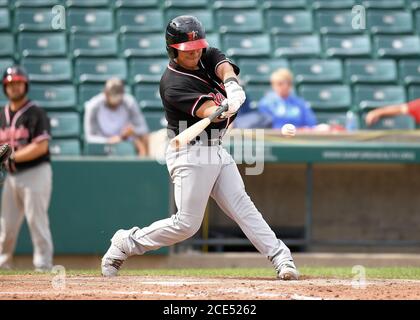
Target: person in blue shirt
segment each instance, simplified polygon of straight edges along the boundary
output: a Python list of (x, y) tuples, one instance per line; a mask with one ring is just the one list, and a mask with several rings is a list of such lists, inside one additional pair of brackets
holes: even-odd
[(288, 123), (292, 124), (298, 128), (311, 128), (317, 126), (317, 121), (314, 113), (309, 105), (306, 101), (292, 93), (293, 79), (291, 72), (287, 69), (281, 68), (272, 73), (270, 81), (271, 83), (272, 91), (268, 92), (258, 103), (258, 108), (259, 112), (269, 115), (272, 119), (272, 129), (280, 129), (284, 124)]

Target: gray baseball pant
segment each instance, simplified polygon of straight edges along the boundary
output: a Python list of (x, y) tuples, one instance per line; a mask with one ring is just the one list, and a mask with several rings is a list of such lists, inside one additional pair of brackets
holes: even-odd
[(169, 173), (174, 184), (174, 195), (178, 212), (169, 218), (155, 222), (149, 226), (141, 229), (137, 227), (127, 230), (123, 240), (126, 255), (140, 255), (148, 251), (171, 245), (184, 240), (194, 235), (200, 228), (204, 215), (209, 196), (213, 198), (225, 213), (229, 217), (236, 222), (258, 251), (270, 259), (277, 271), (283, 262), (292, 260), (291, 252), (287, 246), (280, 240), (276, 236), (255, 206), (246, 192), (242, 178), (232, 157), (221, 145), (211, 146), (202, 146), (197, 145), (184, 147), (177, 152), (168, 146), (166, 154), (166, 160)]
[(12, 175), (8, 174), (4, 182), (2, 196), (0, 222), (0, 267), (5, 268), (11, 267), (13, 254), (20, 228), (25, 217), (27, 222), (32, 240), (34, 250), (33, 261), (35, 268), (44, 269), (51, 269), (52, 265), (53, 251), (53, 247), (49, 224), (48, 211), (52, 188), (52, 171), (50, 163), (43, 163), (37, 166)]

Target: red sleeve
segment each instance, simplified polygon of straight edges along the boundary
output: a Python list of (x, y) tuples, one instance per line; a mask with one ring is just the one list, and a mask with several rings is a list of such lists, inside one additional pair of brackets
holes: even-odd
[(420, 123), (420, 99), (418, 99), (408, 102), (408, 113), (415, 119), (416, 123)]

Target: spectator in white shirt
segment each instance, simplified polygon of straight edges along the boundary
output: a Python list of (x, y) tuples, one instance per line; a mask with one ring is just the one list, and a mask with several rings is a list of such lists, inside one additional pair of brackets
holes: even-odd
[(140, 111), (137, 103), (135, 99), (132, 95), (124, 93), (124, 85), (123, 81), (117, 78), (112, 78), (107, 81), (103, 92), (95, 96), (85, 103), (85, 109), (84, 124), (85, 140), (89, 143), (94, 143), (115, 144), (127, 140), (132, 141), (137, 149), (139, 156), (143, 156), (147, 155), (148, 128), (144, 117)]

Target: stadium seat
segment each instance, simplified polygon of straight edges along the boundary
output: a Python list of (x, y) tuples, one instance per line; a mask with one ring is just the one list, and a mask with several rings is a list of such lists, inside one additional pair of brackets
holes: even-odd
[(168, 64), (168, 59), (131, 59), (129, 62), (130, 82), (134, 84), (137, 83), (150, 82), (155, 83), (159, 83), (160, 79)]
[(168, 8), (206, 8), (207, 6), (208, 0), (165, 0), (164, 2), (164, 6)]
[(79, 114), (76, 112), (49, 112), (48, 116), (50, 120), (51, 134), (53, 138), (77, 138), (80, 136), (81, 128)]
[(222, 33), (242, 33), (261, 32), (263, 29), (263, 18), (261, 12), (257, 10), (240, 10), (224, 9), (222, 10), (217, 10), (215, 14), (216, 21), (218, 29)]
[(345, 62), (346, 76), (346, 80), (352, 84), (357, 83), (388, 83), (397, 81), (397, 71), (396, 64), (394, 60), (386, 59), (379, 60), (361, 59), (350, 59)]
[(62, 82), (60, 81), (72, 82), (73, 79), (72, 74), (72, 65), (70, 59), (60, 58), (26, 58), (20, 61), (27, 72), (31, 81), (42, 82)]
[(79, 140), (77, 139), (53, 139), (53, 140), (49, 142), (49, 146), (50, 154), (53, 156), (77, 156), (81, 155), (81, 145)]
[(18, 49), (20, 53), (23, 57), (32, 56), (65, 56), (67, 52), (67, 44), (66, 37), (65, 33), (57, 33), (19, 33), (17, 41), (18, 43)]
[(116, 8), (141, 8), (154, 7), (158, 7), (160, 3), (160, 0), (115, 0), (114, 4)]
[(154, 9), (135, 10), (125, 8), (127, 9), (121, 9), (116, 12), (116, 20), (117, 26), (121, 33), (130, 32), (158, 32), (164, 29), (164, 24), (162, 11)]
[(12, 34), (6, 33), (0, 33), (0, 43), (2, 44), (0, 47), (0, 57), (13, 57), (15, 53), (15, 51), (14, 38)]
[(408, 101), (415, 100), (420, 98), (420, 85), (410, 85), (408, 88)]
[(280, 68), (288, 68), (289, 66), (288, 61), (284, 59), (240, 59), (239, 66), (241, 70), (241, 79), (246, 83), (270, 83), (270, 77), (272, 72)]
[(87, 56), (94, 56), (98, 57), (109, 56), (116, 56), (118, 53), (118, 43), (116, 34), (84, 34), (76, 33), (70, 35), (70, 51), (74, 57)]
[(0, 107), (4, 107), (8, 102), (8, 100), (3, 91), (4, 90), (0, 90)]
[(350, 9), (356, 4), (356, 0), (309, 0), (310, 5), (311, 4), (312, 8), (316, 10), (319, 9)]
[(136, 156), (136, 151), (133, 142), (120, 142), (122, 143), (115, 144), (109, 145), (111, 144), (99, 144), (85, 143), (84, 154), (88, 155), (97, 156), (128, 156), (133, 157), (131, 156)]
[(349, 86), (343, 85), (310, 85), (307, 84), (299, 86), (298, 92), (300, 96), (310, 103), (311, 107), (315, 110), (327, 111), (330, 110), (332, 111), (345, 110), (349, 109), (351, 106), (351, 91)]
[[(9, 58), (3, 58), (5, 59), (0, 59), (0, 73), (2, 76), (4, 72), (8, 67), (13, 65), (14, 64), (14, 60)], [(1, 89), (0, 91), (2, 91)]]
[(34, 83), (30, 85), (29, 94), (29, 99), (36, 101), (39, 106), (48, 110), (56, 110), (72, 108), (75, 109), (77, 104), (76, 97), (75, 87), (73, 85), (65, 84), (61, 85), (39, 84)]
[(78, 109), (79, 111), (84, 110), (84, 106), (85, 102), (89, 100), (96, 95), (103, 91), (104, 87), (104, 83), (99, 84), (95, 83), (96, 84), (90, 83), (83, 83), (85, 84), (80, 84), (78, 87)]
[(257, 9), (258, 5), (258, 1), (256, 0), (237, 0), (233, 1), (229, 0), (217, 0), (213, 2), (213, 7), (217, 9), (221, 8), (242, 9), (247, 9), (245, 8), (253, 9)]
[(125, 81), (127, 77), (127, 70), (126, 61), (123, 59), (102, 59), (78, 58), (75, 63), (75, 80), (80, 83), (91, 82), (104, 82), (111, 77), (117, 77)]
[(185, 8), (187, 9), (170, 9), (166, 11), (166, 20), (164, 21), (169, 21), (174, 18), (181, 15), (191, 15), (197, 17), (202, 23), (205, 28), (206, 33), (215, 31), (214, 30), (214, 20), (213, 15), (211, 10), (193, 9), (189, 9)]
[(15, 14), (14, 25), (15, 30), (20, 31), (55, 31), (52, 27), (52, 23), (54, 15), (51, 8), (19, 8), (21, 9), (16, 9)]
[(354, 88), (354, 101), (356, 106), (363, 110), (386, 106), (387, 105), (406, 102), (405, 91), (404, 87), (393, 85), (356, 85)]
[(401, 57), (416, 56), (420, 55), (420, 41), (419, 37), (415, 35), (397, 36), (387, 36), (385, 35), (381, 36), (377, 35), (379, 36), (374, 37), (374, 49), (378, 57)]
[(251, 85), (246, 85), (245, 90), (247, 97), (247, 99), (250, 99), (250, 108), (253, 109), (257, 108), (258, 104), (258, 103), (265, 95), (266, 94), (271, 91), (271, 86), (267, 84), (268, 85), (263, 85), (259, 84), (257, 85), (253, 85), (249, 84)]
[(404, 9), (405, 7), (405, 0), (362, 0), (361, 3), (365, 8), (370, 9), (374, 8), (377, 9)]
[(411, 12), (400, 10), (369, 10), (367, 13), (367, 28), (371, 30), (369, 31), (374, 34), (395, 34), (412, 33), (413, 29), (413, 24)]
[(266, 14), (266, 21), (268, 29), (271, 33), (276, 34), (297, 34), (312, 33), (313, 27), (312, 16), (311, 12), (304, 10), (269, 10)]
[(366, 56), (370, 56), (371, 48), (370, 39), (368, 35), (344, 35), (340, 36), (336, 35), (329, 35), (324, 37), (324, 45), (325, 53), (327, 57), (343, 57)]
[[(14, 61), (11, 59), (5, 58), (7, 59), (0, 59), (0, 74), (2, 75), (6, 69), (8, 67), (14, 64)], [(2, 107), (9, 102), (8, 101), (8, 100), (4, 94), (3, 90), (0, 90), (0, 107)]]
[(95, 8), (104, 7), (108, 7), (110, 3), (110, 0), (66, 0), (66, 6), (69, 7), (90, 7)]
[(410, 9), (412, 9), (414, 11), (419, 9), (420, 7), (420, 0), (408, 0), (407, 8)]
[(340, 126), (344, 128), (346, 127), (346, 112), (316, 112), (317, 123), (320, 124), (327, 124), (331, 126)]
[(14, 3), (14, 7), (18, 8), (23, 7), (53, 7), (51, 6), (62, 4), (62, 0), (15, 0)]
[(141, 109), (148, 110), (163, 110), (163, 108), (159, 92), (159, 84), (146, 84), (142, 83), (134, 86), (134, 95)]
[[(91, 82), (89, 83), (82, 83), (77, 86), (78, 88), (77, 93), (78, 91), (78, 111), (83, 111), (85, 107), (85, 102), (86, 102), (95, 96), (103, 92), (105, 84), (105, 82), (97, 82), (93, 83)], [(125, 93), (131, 94), (132, 92), (131, 88), (129, 85), (125, 85)]]
[(228, 56), (238, 56), (246, 57), (265, 56), (269, 56), (271, 52), (270, 41), (268, 34), (254, 35), (249, 34), (245, 35), (234, 35), (228, 34), (223, 36), (223, 46), (224, 50)]
[(342, 82), (343, 74), (341, 61), (337, 59), (322, 60), (316, 59), (300, 59), (292, 61), (291, 66), (295, 80), (297, 84), (302, 83), (315, 82), (319, 83), (326, 82), (338, 82), (338, 83)]
[(67, 19), (67, 24), (71, 32), (93, 32), (91, 33), (100, 32), (111, 32), (114, 30), (113, 15), (113, 11), (106, 9), (92, 9), (72, 9), (68, 10)]
[(413, 130), (416, 128), (415, 121), (411, 116), (405, 115), (400, 115), (392, 117), (384, 117), (380, 119), (374, 124), (370, 126), (367, 126), (365, 120), (366, 114), (363, 114), (362, 117), (363, 121), (361, 121), (362, 126), (361, 127), (362, 129), (373, 130)]
[[(93, 97), (103, 92), (105, 83), (83, 83), (78, 86), (78, 111), (83, 111), (85, 107), (85, 103)], [(127, 85), (125, 87), (125, 93), (130, 94), (131, 94), (131, 87)]]
[(210, 47), (221, 48), (221, 46), (220, 37), (218, 33), (214, 33), (212, 34), (206, 34), (206, 39), (209, 44)]
[(405, 85), (413, 84), (420, 84), (420, 62), (418, 59), (412, 60), (404, 59), (406, 60), (400, 60), (399, 63), (399, 67), (400, 77), (402, 81)]
[(156, 131), (167, 127), (167, 121), (163, 112), (155, 112), (157, 111), (149, 112), (144, 111), (143, 114), (147, 123), (150, 132)]
[[(418, 9), (415, 13), (415, 30), (417, 33), (418, 35), (420, 32), (420, 12)], [(419, 4), (420, 6), (420, 2), (419, 0)]]
[(315, 25), (317, 30), (322, 34), (353, 34), (362, 32), (364, 30), (353, 28), (352, 23), (354, 16), (351, 10), (316, 10), (315, 13)]
[(283, 9), (305, 9), (307, 5), (306, 0), (262, 0), (262, 4), (263, 8), (268, 9), (278, 8)]
[(123, 55), (128, 58), (135, 57), (150, 57), (165, 56), (167, 55), (166, 50), (164, 36), (160, 33), (158, 34), (123, 34), (121, 37), (121, 50)]
[(9, 10), (6, 8), (0, 8), (0, 31), (9, 31), (9, 30), (11, 27)]
[(321, 51), (320, 40), (318, 35), (298, 35), (294, 36), (290, 35), (282, 36), (278, 35), (274, 37), (274, 56), (279, 57), (292, 57), (290, 58), (299, 57), (316, 57), (320, 55)]

